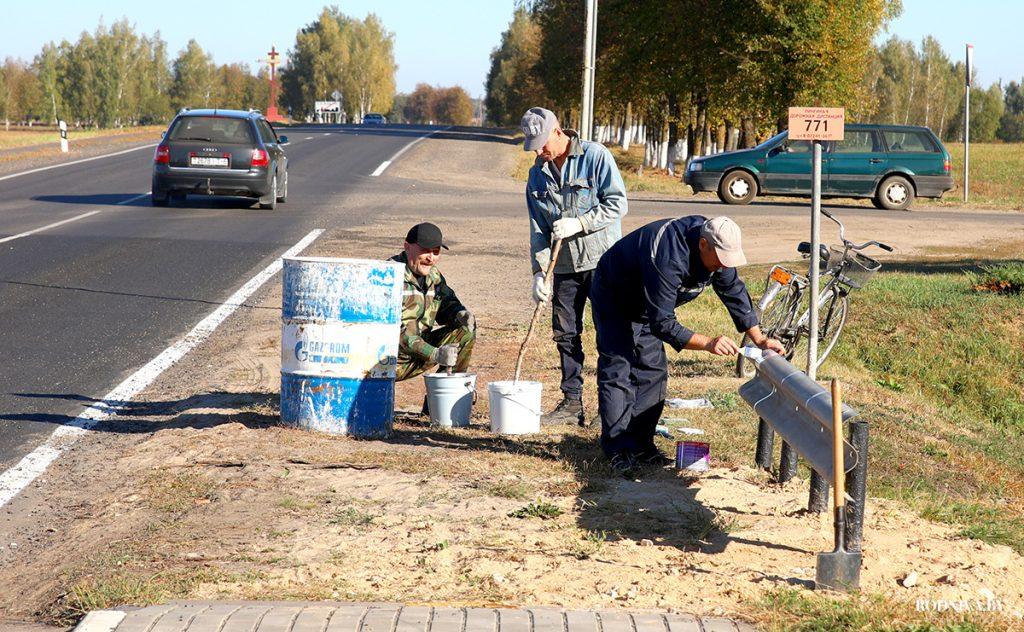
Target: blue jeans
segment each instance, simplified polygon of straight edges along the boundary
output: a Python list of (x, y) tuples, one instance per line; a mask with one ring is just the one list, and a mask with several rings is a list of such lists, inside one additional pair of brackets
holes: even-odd
[(552, 298), (552, 322), (553, 338), (559, 353), (562, 378), (560, 387), (565, 397), (576, 399), (582, 398), (584, 353), (581, 339), (585, 304), (590, 295), (593, 270), (581, 272), (562, 274), (554, 274)]

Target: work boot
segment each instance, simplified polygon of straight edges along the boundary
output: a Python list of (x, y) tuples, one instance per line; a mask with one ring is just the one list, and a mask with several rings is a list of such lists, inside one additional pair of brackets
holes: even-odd
[(655, 446), (651, 446), (642, 450), (635, 455), (637, 461), (639, 465), (647, 467), (653, 467), (662, 468), (670, 465), (674, 465), (675, 459), (668, 456)]
[(584, 415), (582, 399), (569, 396), (565, 396), (561, 402), (548, 414), (542, 415), (541, 420), (541, 425), (554, 425), (574, 423), (582, 424), (584, 420)]
[(626, 450), (612, 455), (609, 464), (611, 470), (615, 473), (623, 476), (632, 480), (637, 475), (640, 465), (634, 455)]

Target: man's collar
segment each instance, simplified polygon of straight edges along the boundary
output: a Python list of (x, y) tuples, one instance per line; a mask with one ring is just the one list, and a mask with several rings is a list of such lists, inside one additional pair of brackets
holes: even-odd
[(570, 138), (569, 151), (568, 156), (576, 157), (580, 156), (584, 153), (581, 140), (578, 133), (574, 130), (570, 129), (566, 129), (562, 131)]

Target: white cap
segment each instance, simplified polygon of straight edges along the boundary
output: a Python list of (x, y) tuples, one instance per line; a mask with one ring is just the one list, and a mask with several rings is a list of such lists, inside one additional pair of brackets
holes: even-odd
[(707, 240), (708, 244), (714, 247), (720, 261), (725, 267), (734, 268), (746, 265), (747, 261), (742, 249), (740, 228), (733, 220), (727, 217), (721, 216), (705, 221), (701, 231), (701, 237)]

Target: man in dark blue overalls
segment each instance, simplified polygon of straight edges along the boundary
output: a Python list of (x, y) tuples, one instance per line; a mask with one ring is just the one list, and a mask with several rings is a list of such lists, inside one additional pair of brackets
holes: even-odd
[(601, 445), (614, 470), (630, 476), (640, 466), (663, 465), (672, 462), (653, 444), (656, 426), (664, 407), (667, 389), (667, 359), (664, 347), (666, 342), (678, 352), (685, 349), (706, 351), (715, 355), (735, 355), (740, 348), (729, 336), (710, 337), (687, 329), (675, 317), (675, 308), (696, 299), (707, 285), (711, 285), (727, 309), (738, 331), (745, 332), (758, 347), (784, 353), (781, 343), (762, 334), (758, 318), (744, 283), (740, 279), (735, 268), (746, 264), (739, 227), (728, 217), (689, 216), (677, 219), (655, 221), (627, 235), (610, 248), (601, 259), (594, 275), (591, 299), (597, 338), (599, 411), (602, 422)]

